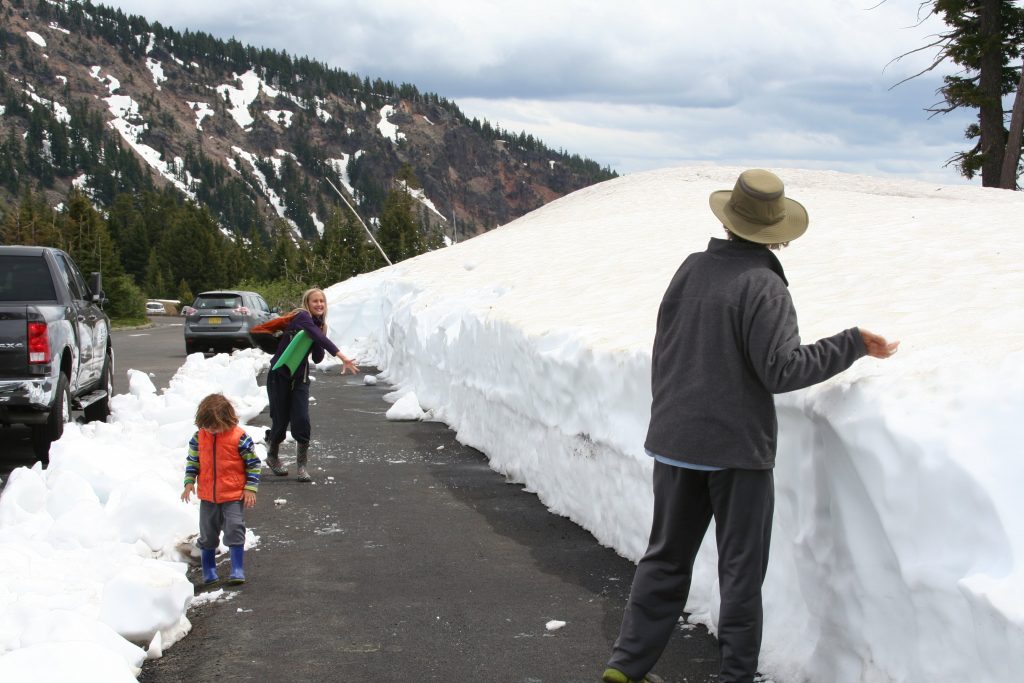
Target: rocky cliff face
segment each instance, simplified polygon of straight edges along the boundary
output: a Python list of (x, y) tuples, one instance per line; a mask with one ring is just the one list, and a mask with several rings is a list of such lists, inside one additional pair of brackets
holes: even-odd
[(551, 150), (528, 134), (511, 134), (465, 116), (453, 102), (410, 86), (360, 78), (308, 59), (216, 39), (203, 33), (182, 32), (91, 3), (0, 0), (0, 187), (0, 201), (10, 201), (25, 183), (45, 189), (57, 204), (72, 184), (85, 188), (99, 206), (109, 202), (115, 192), (170, 186), (208, 207), (225, 231), (244, 235), (269, 230), (280, 220), (301, 238), (314, 240), (331, 208), (342, 205), (328, 181), (344, 192), (369, 224), (379, 215), (386, 195), (400, 178), (413, 191), (421, 221), (461, 238), (503, 224), (558, 197), (615, 175), (591, 161)]

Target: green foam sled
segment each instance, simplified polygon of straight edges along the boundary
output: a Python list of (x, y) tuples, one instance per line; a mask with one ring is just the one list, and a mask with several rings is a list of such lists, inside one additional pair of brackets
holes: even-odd
[(276, 370), (283, 366), (288, 368), (290, 375), (294, 375), (298, 367), (309, 352), (313, 342), (312, 338), (304, 331), (300, 330), (293, 338), (279, 358), (271, 370)]

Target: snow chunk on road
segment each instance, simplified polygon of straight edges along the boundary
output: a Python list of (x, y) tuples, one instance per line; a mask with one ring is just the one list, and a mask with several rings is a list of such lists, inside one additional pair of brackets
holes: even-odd
[(400, 397), (391, 407), (386, 413), (386, 418), (393, 421), (408, 420), (420, 420), (426, 415), (420, 406), (418, 399), (415, 393), (411, 391)]

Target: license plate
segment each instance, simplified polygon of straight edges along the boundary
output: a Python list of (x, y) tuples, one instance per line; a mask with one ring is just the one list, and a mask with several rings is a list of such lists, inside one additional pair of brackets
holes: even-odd
[(208, 324), (213, 325), (217, 325), (221, 324), (223, 318), (219, 317), (209, 317), (208, 319), (207, 317)]

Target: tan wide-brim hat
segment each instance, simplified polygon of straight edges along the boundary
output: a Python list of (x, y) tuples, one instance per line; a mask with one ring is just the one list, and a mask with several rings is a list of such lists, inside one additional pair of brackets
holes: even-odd
[(805, 207), (796, 201), (785, 197), (783, 181), (769, 170), (751, 169), (741, 173), (733, 189), (713, 192), (708, 199), (711, 209), (727, 229), (744, 239), (763, 244), (777, 244), (791, 241), (801, 236), (807, 230), (809, 219)]

